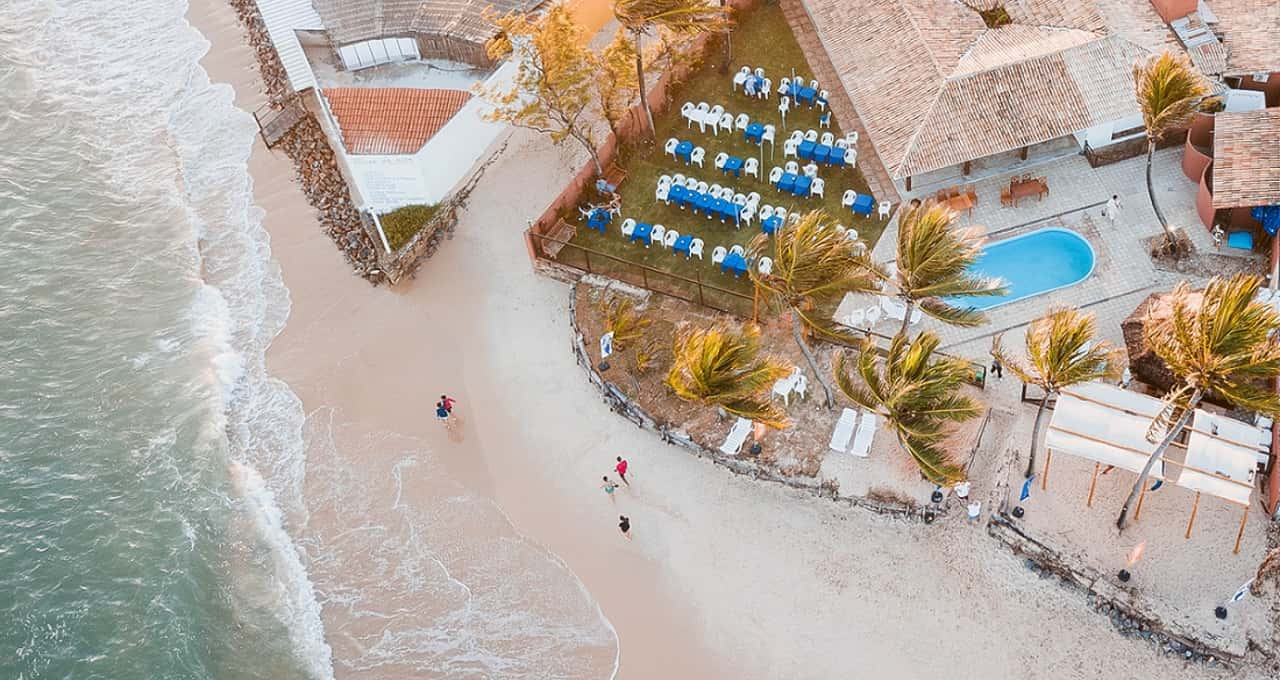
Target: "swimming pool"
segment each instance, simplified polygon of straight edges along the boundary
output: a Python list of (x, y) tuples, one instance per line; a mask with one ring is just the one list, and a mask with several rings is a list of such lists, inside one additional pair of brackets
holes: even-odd
[(986, 310), (1073, 285), (1085, 279), (1092, 273), (1095, 263), (1095, 253), (1088, 241), (1073, 231), (1059, 228), (1046, 228), (987, 245), (977, 261), (970, 267), (970, 271), (984, 276), (1001, 278), (1010, 291), (1003, 296), (952, 298), (948, 302), (957, 306)]

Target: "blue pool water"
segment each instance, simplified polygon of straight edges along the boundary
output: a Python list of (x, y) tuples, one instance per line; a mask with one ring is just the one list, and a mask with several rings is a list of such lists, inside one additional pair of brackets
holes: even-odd
[(1095, 257), (1092, 247), (1084, 238), (1072, 231), (1058, 228), (1046, 228), (988, 245), (970, 270), (984, 276), (1001, 278), (1010, 289), (1004, 296), (954, 298), (949, 303), (985, 310), (1076, 284), (1088, 277), (1094, 269)]

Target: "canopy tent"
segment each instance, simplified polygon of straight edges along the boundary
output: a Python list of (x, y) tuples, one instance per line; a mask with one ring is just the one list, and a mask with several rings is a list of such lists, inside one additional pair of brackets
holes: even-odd
[[(1041, 488), (1046, 488), (1052, 453), (1058, 452), (1096, 461), (1087, 504), (1091, 504), (1100, 466), (1104, 464), (1140, 473), (1158, 444), (1147, 440), (1146, 434), (1152, 421), (1165, 406), (1161, 400), (1095, 381), (1063, 390), (1058, 399), (1045, 439), (1046, 455)], [(1197, 409), (1191, 423), (1184, 462), (1178, 462), (1164, 457), (1152, 468), (1151, 476), (1194, 491), (1196, 495), (1186, 534), (1189, 539), (1201, 492), (1245, 506), (1235, 548), (1238, 553), (1254, 483), (1258, 452), (1263, 451), (1259, 427)], [(1144, 484), (1134, 518), (1139, 516), (1146, 489)], [(1172, 473), (1166, 469), (1166, 463), (1177, 468)]]

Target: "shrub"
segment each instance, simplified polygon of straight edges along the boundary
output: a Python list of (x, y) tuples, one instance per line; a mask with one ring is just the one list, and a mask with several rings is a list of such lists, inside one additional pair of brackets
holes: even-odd
[(392, 250), (398, 250), (406, 245), (438, 212), (441, 207), (438, 203), (428, 205), (408, 205), (379, 216), (379, 220), (385, 235)]
[(638, 338), (650, 324), (651, 320), (637, 311), (635, 301), (629, 297), (623, 296), (618, 296), (610, 299), (603, 300), (601, 304), (601, 311), (604, 321), (604, 328), (606, 333), (610, 332), (614, 334), (612, 342), (615, 351), (623, 351), (629, 343)]

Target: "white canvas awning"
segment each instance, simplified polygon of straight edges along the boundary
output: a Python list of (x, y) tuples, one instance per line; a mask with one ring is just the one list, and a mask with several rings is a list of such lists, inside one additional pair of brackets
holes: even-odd
[[(1157, 446), (1145, 438), (1150, 424), (1164, 407), (1160, 400), (1103, 383), (1094, 382), (1071, 387), (1059, 394), (1044, 444), (1049, 451), (1068, 454), (1139, 473)], [(1152, 469), (1151, 476), (1164, 479), (1164, 465), (1162, 460)]]
[(1179, 486), (1225, 499), (1243, 505), (1248, 505), (1253, 487), (1257, 461), (1254, 453), (1261, 450), (1259, 428), (1233, 419), (1197, 410), (1192, 421), (1192, 430), (1188, 440), (1185, 467), (1176, 481)]

